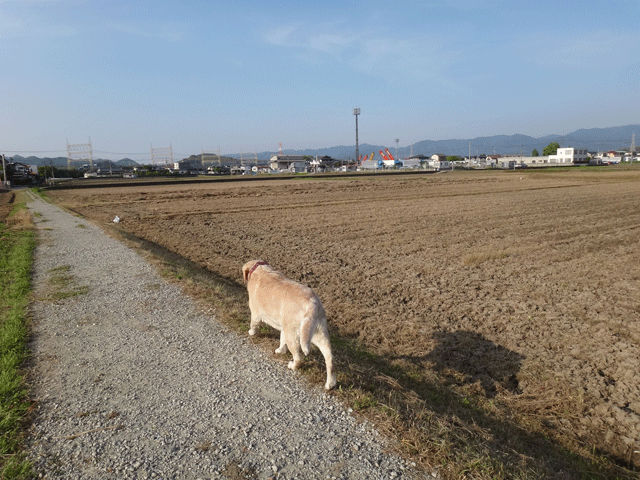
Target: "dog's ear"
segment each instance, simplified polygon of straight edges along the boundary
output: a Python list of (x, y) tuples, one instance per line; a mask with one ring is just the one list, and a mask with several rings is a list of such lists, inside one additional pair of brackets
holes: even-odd
[(248, 276), (250, 270), (250, 266), (247, 264), (246, 263), (243, 267), (243, 270), (244, 284), (248, 283), (247, 282)]

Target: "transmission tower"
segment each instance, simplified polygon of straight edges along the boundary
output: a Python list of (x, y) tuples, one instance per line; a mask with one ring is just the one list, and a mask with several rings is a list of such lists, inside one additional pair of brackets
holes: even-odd
[(219, 167), (221, 164), (220, 155), (218, 150), (218, 153), (212, 153), (208, 152), (203, 148), (202, 147), (201, 162), (203, 167), (205, 167), (209, 166), (214, 163), (214, 160), (218, 160), (217, 161)]
[(154, 148), (151, 144), (151, 163), (156, 165), (156, 161), (171, 165), (173, 168), (173, 157), (172, 148), (171, 144), (167, 149), (167, 147), (163, 148)]
[(72, 162), (78, 162), (76, 161), (84, 162), (88, 161), (90, 166), (90, 170), (93, 171), (93, 164), (92, 147), (90, 137), (89, 139), (89, 143), (85, 144), (76, 144), (70, 145), (67, 138), (67, 152), (68, 168), (72, 168), (71, 167)]
[(635, 131), (632, 135), (632, 140), (630, 148), (630, 152), (632, 155), (634, 154), (636, 150), (635, 139)]

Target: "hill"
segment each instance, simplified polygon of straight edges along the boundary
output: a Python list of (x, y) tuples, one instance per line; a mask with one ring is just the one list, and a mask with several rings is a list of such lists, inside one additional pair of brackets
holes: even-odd
[[(540, 153), (550, 142), (556, 142), (565, 147), (585, 148), (590, 151), (601, 151), (629, 149), (634, 131), (639, 136), (638, 143), (640, 145), (640, 124), (615, 127), (603, 128), (582, 129), (563, 135), (550, 135), (542, 137), (536, 137), (520, 134), (483, 137), (476, 137), (471, 139), (425, 140), (417, 142), (411, 145), (398, 148), (397, 156), (403, 158), (420, 154), (431, 156), (436, 153), (448, 155), (466, 156), (479, 154), (530, 155), (533, 149), (537, 149)], [(323, 156), (327, 155), (339, 159), (355, 158), (355, 144), (347, 146), (337, 146), (313, 150), (309, 149), (299, 150), (284, 150), (282, 153), (296, 155)], [(387, 148), (396, 156), (395, 146), (391, 142), (386, 145), (359, 144), (359, 154), (364, 155)], [(259, 159), (266, 159), (273, 155), (272, 151), (257, 154)]]

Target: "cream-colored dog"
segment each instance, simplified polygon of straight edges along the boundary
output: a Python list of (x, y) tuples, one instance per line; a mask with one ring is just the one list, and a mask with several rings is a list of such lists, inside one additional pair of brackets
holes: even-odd
[(288, 347), (294, 358), (288, 365), (289, 369), (296, 370), (302, 361), (301, 350), (306, 356), (309, 352), (311, 343), (315, 344), (324, 356), (327, 372), (325, 389), (330, 390), (336, 385), (336, 379), (333, 372), (332, 355), (328, 332), (326, 313), (320, 300), (312, 289), (287, 278), (264, 262), (259, 260), (254, 260), (246, 263), (242, 268), (244, 281), (248, 288), (251, 317), (249, 335), (255, 335), (257, 327), (263, 322), (281, 331), (279, 348), (274, 351), (278, 353), (286, 353)]

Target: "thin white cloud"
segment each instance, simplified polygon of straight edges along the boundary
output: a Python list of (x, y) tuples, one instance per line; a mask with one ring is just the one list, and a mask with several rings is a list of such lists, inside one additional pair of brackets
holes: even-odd
[(591, 68), (616, 66), (621, 67), (633, 63), (637, 57), (640, 43), (640, 31), (621, 32), (605, 30), (600, 30), (586, 33), (582, 32), (564, 36), (560, 33), (553, 33), (526, 43), (522, 46), (522, 51), (541, 67), (548, 68)]
[(294, 23), (287, 25), (282, 25), (269, 31), (264, 34), (264, 39), (268, 44), (285, 47), (304, 47), (303, 42), (298, 42), (296, 38), (300, 29), (303, 28), (301, 24)]
[(39, 29), (30, 26), (28, 22), (23, 19), (4, 11), (0, 8), (0, 39), (8, 39), (32, 35), (38, 33)]
[[(79, 8), (86, 8), (91, 16), (90, 2), (84, 0), (0, 0), (0, 38), (8, 39), (20, 37), (40, 35), (50, 37), (67, 37), (81, 34), (82, 35), (99, 30), (110, 32), (122, 33), (135, 36), (163, 39), (170, 42), (180, 41), (183, 37), (183, 28), (178, 24), (174, 22), (145, 23), (140, 26), (127, 20), (102, 23), (100, 18), (93, 22), (89, 19), (83, 21), (70, 23), (64, 15), (48, 16), (43, 12), (47, 10), (37, 8), (39, 4), (53, 5), (53, 12), (59, 8), (53, 4), (65, 5), (66, 9), (73, 5)], [(22, 4), (25, 8), (11, 8)]]
[(323, 64), (335, 62), (344, 64), (357, 71), (376, 76), (387, 77), (391, 75), (410, 75), (420, 71), (423, 77), (439, 75), (449, 66), (460, 58), (459, 54), (444, 46), (445, 39), (427, 34), (418, 34), (411, 37), (405, 37), (380, 34), (374, 29), (347, 34), (344, 27), (336, 24), (328, 25), (305, 25), (298, 22), (282, 26), (265, 34), (263, 38), (266, 43), (291, 50), (292, 57), (309, 64)]
[(103, 25), (103, 28), (108, 31), (122, 33), (134, 36), (146, 37), (164, 39), (171, 42), (176, 42), (182, 40), (183, 33), (178, 29), (170, 25), (152, 25), (148, 28), (142, 28), (138, 26), (123, 22), (118, 22), (114, 23), (108, 23)]
[[(495, 8), (500, 8), (504, 4), (508, 4), (509, 2), (505, 0), (447, 0), (434, 3), (438, 5), (443, 4), (451, 8), (462, 11), (490, 9)], [(433, 4), (433, 2), (429, 2), (428, 5)]]
[(0, 5), (5, 4), (27, 4), (48, 3), (58, 3), (62, 0), (0, 0)]

